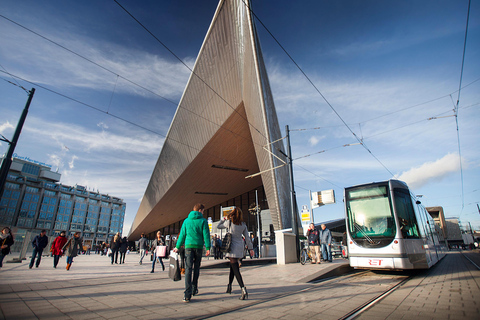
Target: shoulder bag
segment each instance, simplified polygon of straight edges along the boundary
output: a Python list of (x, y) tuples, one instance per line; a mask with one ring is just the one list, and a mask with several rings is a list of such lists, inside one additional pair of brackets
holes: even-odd
[(220, 250), (220, 251), (224, 253), (228, 253), (231, 251), (232, 235), (229, 231), (228, 233), (228, 229), (227, 227), (227, 232), (224, 237), (222, 243)]

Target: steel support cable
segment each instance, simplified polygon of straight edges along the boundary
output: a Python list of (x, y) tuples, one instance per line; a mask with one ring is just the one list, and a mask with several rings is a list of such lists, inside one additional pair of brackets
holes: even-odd
[(467, 14), (465, 32), (463, 51), (461, 68), (457, 101), (455, 108), (455, 118), (457, 134), (457, 138), (459, 157), (460, 170), (461, 178), (462, 200), (462, 211), (460, 215), (462, 214), (464, 207), (464, 185), (463, 170), (461, 150), (460, 137), (459, 131), (458, 116), (458, 109), (460, 100), (462, 80), (463, 80), (463, 75), (465, 59), (466, 49), (468, 30), (470, 11), (471, 4), (471, 0), (469, 0)]
[[(411, 106), (394, 111), (366, 120), (357, 123), (351, 124), (350, 125), (362, 124), (387, 116), (413, 108), (433, 102), (439, 100), (449, 97), (453, 94), (459, 91), (457, 90), (451, 93), (431, 100), (424, 102)], [(318, 130), (322, 129), (329, 128), (343, 127), (343, 125), (337, 125), (333, 126), (322, 126), (320, 127), (308, 128), (290, 129), (290, 131), (299, 131)], [(480, 81), (480, 78), (477, 79), (462, 87), (462, 89), (464, 89), (477, 82)], [(479, 103), (467, 106), (459, 107), (459, 109), (463, 109), (468, 108), (474, 106), (475, 106)], [(455, 107), (455, 102), (454, 105)]]
[(112, 0), (122, 9), (134, 20), (149, 34), (169, 52), (180, 62), (196, 77), (209, 89), (225, 103), (229, 107), (242, 118), (248, 123), (248, 125), (256, 131), (268, 141), (268, 138), (258, 129), (251, 123), (249, 122), (247, 118), (240, 114), (236, 109), (236, 108), (231, 105), (214, 89), (204, 80), (198, 75), (178, 56), (159, 39), (145, 26), (137, 19), (124, 7), (116, 0)]
[(372, 156), (383, 168), (393, 176), (395, 176), (372, 152), (369, 148), (355, 133), (345, 121), (331, 104), (316, 86), (313, 82), (287, 51), (280, 43), (276, 38), (263, 23), (244, 0), (241, 0), (251, 13), (259, 22), (264, 28), (272, 38), (279, 46), (298, 69), (317, 92), (323, 99), (331, 109), (334, 112), (344, 125), (351, 133), (355, 138)]
[(27, 94), (28, 96), (30, 93), (31, 92), (19, 84), (13, 76), (0, 64), (0, 66), (5, 72), (7, 74), (16, 82), (14, 83), (8, 80), (4, 79), (3, 80), (20, 88), (24, 90)]
[[(61, 93), (38, 84), (15, 75), (11, 74), (13, 76), (21, 80), (36, 86), (57, 95), (85, 106), (99, 112), (117, 119), (122, 121), (160, 136), (166, 139), (166, 135), (163, 134), (148, 128), (126, 119), (108, 112), (84, 102)], [(218, 156), (213, 154), (208, 153), (202, 150), (172, 138), (168, 138), (172, 141), (178, 143), (187, 147), (203, 153), (208, 154), (208, 155), (226, 162), (233, 163), (232, 161)], [(0, 70), (0, 72), (5, 72), (3, 71)]]
[(10, 22), (30, 32), (51, 43), (87, 61), (108, 72), (115, 75), (120, 78), (132, 84), (149, 92), (154, 95), (159, 97), (172, 104), (177, 105), (177, 103), (163, 96), (162, 96), (155, 92), (115, 72), (84, 56), (44, 36), (20, 24), (0, 14), (0, 18), (1, 17)]

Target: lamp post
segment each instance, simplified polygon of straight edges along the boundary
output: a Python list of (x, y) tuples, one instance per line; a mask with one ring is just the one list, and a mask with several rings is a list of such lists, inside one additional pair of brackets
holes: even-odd
[(7, 176), (12, 162), (12, 157), (24, 123), (28, 112), (31, 101), (35, 92), (35, 88), (32, 88), (29, 92), (28, 99), (21, 115), (15, 131), (11, 142), (5, 138), (0, 140), (7, 142), (9, 145), (8, 150), (0, 168), (0, 199), (1, 199), (6, 181)]

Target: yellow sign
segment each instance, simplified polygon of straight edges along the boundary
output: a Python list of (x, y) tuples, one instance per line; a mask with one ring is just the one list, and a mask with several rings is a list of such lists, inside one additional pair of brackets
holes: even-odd
[(301, 214), (301, 218), (302, 222), (307, 222), (311, 220), (310, 217), (310, 211), (306, 210), (308, 211), (302, 211)]

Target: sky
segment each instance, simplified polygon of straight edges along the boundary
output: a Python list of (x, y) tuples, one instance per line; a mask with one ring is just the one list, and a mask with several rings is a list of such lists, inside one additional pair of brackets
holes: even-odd
[[(480, 2), (472, 0), (462, 75), (462, 63), (469, 0), (427, 1), (257, 1), (251, 3), (282, 133), (289, 125), (294, 169), (294, 182), (298, 206), (309, 205), (309, 191), (335, 190), (336, 202), (313, 210), (315, 223), (344, 217), (343, 189), (350, 186), (395, 178), (405, 181), (425, 206), (443, 206), (447, 217), (459, 217), (462, 223), (480, 231), (479, 197), (480, 167)], [(128, 233), (146, 188), (177, 106), (187, 82), (194, 63), (218, 4), (215, 0), (193, 1), (59, 1), (1, 0), (0, 5), (0, 133), (10, 140), (27, 99), (27, 93), (21, 88), (36, 90), (15, 153), (50, 165), (62, 175), (61, 184), (80, 185), (99, 192), (122, 198), (127, 204), (124, 233)], [(7, 143), (0, 142), (0, 155), (7, 151)]]

